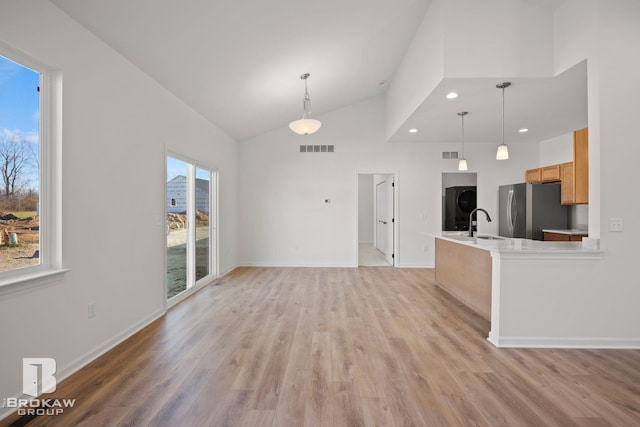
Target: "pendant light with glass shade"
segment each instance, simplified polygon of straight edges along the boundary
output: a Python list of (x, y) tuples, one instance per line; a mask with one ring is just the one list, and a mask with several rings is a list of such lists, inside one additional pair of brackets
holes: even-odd
[(496, 85), (496, 89), (497, 88), (502, 90), (502, 143), (498, 146), (496, 156), (496, 160), (504, 160), (509, 159), (508, 147), (505, 143), (504, 136), (504, 89), (509, 87), (512, 84), (509, 82), (503, 82)]
[(464, 155), (464, 144), (465, 140), (464, 135), (464, 117), (469, 113), (467, 112), (460, 112), (456, 114), (461, 117), (462, 139), (462, 156), (459, 160), (458, 165), (458, 171), (464, 171), (468, 170), (468, 167), (466, 159)]
[(301, 119), (293, 121), (289, 124), (290, 129), (297, 134), (306, 135), (314, 133), (321, 127), (322, 123), (318, 120), (309, 118), (311, 112), (310, 109), (310, 98), (307, 86), (307, 79), (311, 76), (308, 72), (299, 77), (305, 82), (305, 94), (303, 100), (303, 115)]

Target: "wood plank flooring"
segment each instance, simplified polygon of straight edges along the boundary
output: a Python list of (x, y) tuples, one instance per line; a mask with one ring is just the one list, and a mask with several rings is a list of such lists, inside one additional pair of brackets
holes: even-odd
[(353, 268), (240, 268), (171, 309), (168, 314), (63, 382), (51, 397), (76, 398), (77, 404), (62, 415), (31, 418), (8, 417), (0, 425), (65, 426), (389, 426), (640, 426), (640, 350), (497, 349), (486, 341), (489, 323), (433, 284), (433, 269)]

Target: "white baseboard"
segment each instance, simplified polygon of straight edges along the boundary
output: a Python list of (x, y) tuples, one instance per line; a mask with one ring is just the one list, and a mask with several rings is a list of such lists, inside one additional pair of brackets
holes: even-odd
[(398, 268), (417, 269), (432, 269), (436, 267), (433, 265), (408, 265), (403, 264), (395, 266)]
[(487, 339), (495, 346), (501, 348), (555, 348), (578, 349), (640, 349), (640, 339), (636, 338), (611, 338), (591, 337), (587, 338), (565, 337), (497, 337), (490, 333)]
[[(162, 316), (167, 312), (163, 309), (160, 309), (121, 333), (104, 343), (87, 352), (83, 355), (61, 368), (57, 369), (55, 376), (57, 382), (60, 383), (93, 361), (135, 334)], [(0, 421), (13, 413), (17, 409), (13, 408), (4, 408), (0, 407)], [(20, 399), (31, 399), (33, 398), (17, 392), (13, 397)]]
[(241, 266), (238, 264), (237, 264), (233, 266), (220, 273), (218, 279), (230, 273), (239, 267)]
[(255, 262), (245, 262), (238, 265), (241, 267), (263, 267), (286, 268), (354, 268), (354, 264), (278, 264)]
[(167, 312), (163, 309), (160, 309), (131, 327), (114, 337), (110, 340), (89, 351), (79, 358), (58, 370), (56, 374), (56, 379), (60, 382), (67, 378), (85, 366), (121, 343), (143, 329), (150, 324), (161, 317)]

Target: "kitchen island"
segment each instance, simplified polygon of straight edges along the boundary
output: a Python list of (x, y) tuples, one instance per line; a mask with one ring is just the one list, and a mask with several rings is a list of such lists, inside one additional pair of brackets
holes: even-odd
[(456, 232), (452, 233), (443, 232), (432, 234), (435, 240), (436, 283), (492, 323), (487, 339), (497, 347), (607, 347), (610, 343), (600, 342), (598, 337), (584, 337), (573, 333), (575, 322), (586, 322), (581, 313), (574, 315), (572, 309), (579, 303), (581, 296), (580, 282), (588, 277), (602, 255), (599, 250), (582, 248), (582, 242), (547, 242), (524, 239), (513, 239), (490, 236), (469, 237)]

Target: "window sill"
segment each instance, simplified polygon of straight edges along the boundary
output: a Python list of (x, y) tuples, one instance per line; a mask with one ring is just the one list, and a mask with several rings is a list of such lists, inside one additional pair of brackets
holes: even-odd
[(0, 296), (30, 289), (49, 284), (61, 280), (65, 273), (71, 270), (62, 268), (63, 269), (52, 269), (25, 274), (0, 280)]

